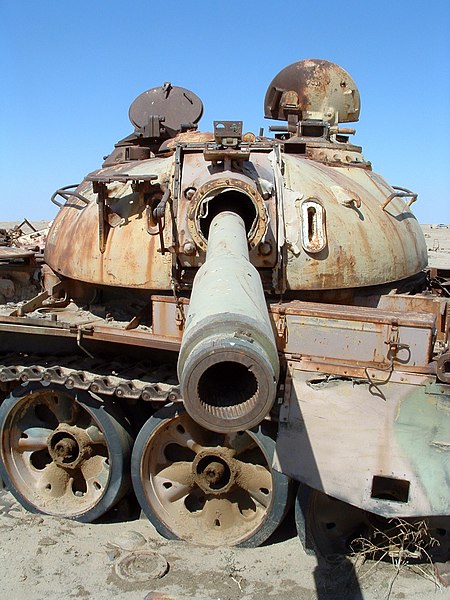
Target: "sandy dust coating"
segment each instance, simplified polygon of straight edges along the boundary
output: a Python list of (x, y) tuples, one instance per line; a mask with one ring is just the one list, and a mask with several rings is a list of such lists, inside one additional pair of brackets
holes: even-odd
[(10, 600), (60, 600), (64, 598), (147, 600), (246, 600), (254, 599), (299, 600), (381, 600), (389, 597), (393, 600), (422, 600), (450, 598), (450, 589), (439, 587), (435, 580), (432, 568), (422, 564), (423, 574), (415, 567), (403, 567), (399, 572), (393, 565), (368, 562), (355, 568), (351, 561), (337, 561), (332, 564), (319, 564), (316, 558), (305, 554), (296, 535), (292, 515), (288, 516), (280, 532), (265, 546), (253, 549), (229, 548), (212, 549), (197, 547), (178, 541), (168, 541), (161, 537), (147, 520), (140, 518), (132, 504), (124, 503), (107, 519), (93, 525), (26, 513), (8, 492), (0, 490), (0, 597)]

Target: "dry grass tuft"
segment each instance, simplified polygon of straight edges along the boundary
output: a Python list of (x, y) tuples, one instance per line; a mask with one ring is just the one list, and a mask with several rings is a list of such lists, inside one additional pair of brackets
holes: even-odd
[(356, 538), (352, 543), (352, 556), (355, 561), (355, 568), (359, 570), (367, 560), (375, 561), (366, 572), (358, 574), (359, 579), (366, 577), (383, 561), (390, 559), (395, 571), (388, 588), (386, 599), (390, 598), (394, 584), (400, 572), (404, 568), (410, 569), (433, 583), (437, 589), (441, 589), (441, 585), (434, 575), (433, 562), (429, 551), (439, 543), (430, 533), (427, 522), (423, 520), (412, 522), (396, 518), (388, 521), (388, 526), (384, 529), (373, 528), (368, 538), (362, 537)]

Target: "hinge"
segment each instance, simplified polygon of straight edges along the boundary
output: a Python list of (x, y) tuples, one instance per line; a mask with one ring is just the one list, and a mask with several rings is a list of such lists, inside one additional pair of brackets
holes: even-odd
[(292, 378), (288, 375), (286, 375), (284, 385), (279, 386), (283, 388), (282, 391), (282, 395), (279, 399), (280, 405), (279, 415), (279, 419), (280, 423), (289, 423), (289, 407), (292, 388)]
[(279, 313), (277, 322), (276, 326), (277, 336), (281, 338), (285, 338), (287, 327), (286, 315), (283, 313)]

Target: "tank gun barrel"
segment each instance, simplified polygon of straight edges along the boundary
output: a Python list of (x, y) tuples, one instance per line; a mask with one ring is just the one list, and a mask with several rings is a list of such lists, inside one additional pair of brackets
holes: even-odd
[(200, 268), (195, 278), (178, 363), (178, 374), (186, 410), (201, 425), (219, 432), (239, 431), (253, 427), (265, 417), (274, 402), (279, 372), (279, 364), (277, 350), (260, 277), (255, 267), (250, 263), (246, 231), (243, 219), (237, 213), (225, 210), (216, 215), (212, 221), (209, 232), (206, 261)]

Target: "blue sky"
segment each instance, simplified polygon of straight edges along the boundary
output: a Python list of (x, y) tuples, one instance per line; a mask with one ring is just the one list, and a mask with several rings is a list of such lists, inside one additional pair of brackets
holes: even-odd
[(99, 167), (103, 156), (110, 152), (115, 142), (133, 131), (128, 119), (128, 106), (143, 91), (167, 81), (193, 90), (202, 100), (206, 108), (199, 128), (210, 131), (214, 119), (243, 119), (245, 131), (257, 131), (270, 123), (263, 118), (263, 102), (266, 88), (279, 70), (302, 58), (323, 58), (342, 65), (358, 84), (363, 107), (354, 142), (363, 146), (364, 155), (391, 184), (407, 187), (420, 194), (413, 210), (421, 223), (450, 222), (450, 1), (384, 0), (369, 3), (326, 0), (287, 2), (229, 0), (225, 2), (203, 1), (87, 0), (0, 0), (0, 71), (3, 81), (0, 103), (1, 161), (1, 220), (52, 218), (57, 210), (48, 200), (55, 188), (79, 182), (85, 174)]

